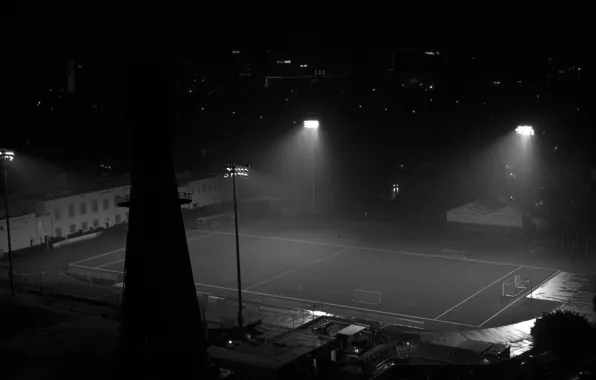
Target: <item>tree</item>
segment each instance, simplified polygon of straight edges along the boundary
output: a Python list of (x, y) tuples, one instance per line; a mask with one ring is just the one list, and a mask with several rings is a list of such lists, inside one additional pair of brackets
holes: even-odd
[(536, 354), (541, 354), (547, 352), (551, 354), (563, 363), (571, 363), (594, 351), (594, 347), (592, 342), (594, 337), (594, 330), (588, 320), (576, 312), (557, 310), (550, 313), (546, 313), (541, 317), (537, 319), (531, 330), (531, 334), (533, 338), (533, 344), (532, 351)]

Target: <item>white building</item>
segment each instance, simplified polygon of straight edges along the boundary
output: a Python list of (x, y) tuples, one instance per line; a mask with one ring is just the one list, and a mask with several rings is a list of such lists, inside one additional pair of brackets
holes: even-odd
[(492, 206), (479, 202), (474, 203), (469, 203), (447, 211), (446, 215), (448, 226), (460, 229), (488, 231), (486, 230), (507, 232), (517, 234), (523, 233), (523, 222), (522, 213), (516, 208), (510, 205), (498, 206)]
[[(17, 250), (30, 247), (38, 244), (38, 240), (36, 226), (36, 218), (34, 213), (28, 214), (10, 218), (10, 225), (12, 249)], [(0, 220), (0, 257), (2, 257), (8, 250), (7, 230), (6, 219), (5, 217), (4, 219)]]
[[(19, 209), (34, 211), (26, 213), (22, 211), (16, 213), (11, 209), (11, 214), (20, 215), (11, 218), (12, 249), (16, 250), (25, 248), (43, 243), (53, 237), (67, 237), (71, 234), (81, 231), (85, 232), (99, 227), (108, 228), (128, 221), (128, 208), (118, 207), (116, 199), (120, 197), (130, 195), (130, 186), (128, 177), (117, 179), (109, 178), (72, 186), (68, 189), (29, 196), (12, 202), (27, 206)], [(184, 184), (179, 186), (179, 192), (192, 194), (192, 202), (188, 205), (183, 205), (182, 208), (196, 208), (231, 200), (231, 186), (230, 181), (224, 181), (223, 176), (207, 176), (194, 179), (185, 179)], [(6, 222), (3, 218), (0, 222), (0, 249), (7, 251), (6, 228)]]

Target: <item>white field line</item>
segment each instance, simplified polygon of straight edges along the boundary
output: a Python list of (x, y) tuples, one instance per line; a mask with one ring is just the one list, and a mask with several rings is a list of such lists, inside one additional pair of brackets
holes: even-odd
[(520, 295), (517, 299), (512, 302), (496, 313), (481, 324), (477, 327), (480, 328), (487, 323), (499, 315), (504, 311), (510, 307), (521, 299), (526, 297), (526, 295), (538, 288), (549, 281), (559, 273), (558, 269), (557, 271), (548, 277), (543, 281), (536, 286), (531, 288), (529, 291), (524, 292), (525, 294)]
[[(465, 258), (449, 257), (440, 255), (426, 254), (395, 250), (382, 249), (359, 246), (352, 246), (328, 243), (317, 242), (295, 239), (264, 236), (245, 234), (239, 234), (240, 236), (252, 238), (264, 239), (280, 241), (313, 245), (333, 247), (356, 250), (364, 250), (374, 252), (389, 253), (415, 256), (448, 260), (454, 260), (467, 262), (491, 264), (494, 265), (518, 267), (520, 264), (512, 263), (498, 262), (475, 259)], [(558, 269), (545, 267), (529, 266), (523, 265), (527, 268), (532, 269), (553, 271)], [(236, 235), (232, 232), (216, 231), (213, 234), (230, 235)], [(208, 232), (212, 231), (200, 230), (195, 230), (193, 231)]]
[(103, 268), (99, 268), (84, 266), (72, 264), (68, 265), (74, 267), (78, 268), (89, 269), (103, 271), (113, 273), (117, 273), (121, 274), (125, 272), (121, 271), (113, 270)]
[(110, 265), (119, 263), (125, 260), (126, 259), (121, 259), (105, 264), (95, 267), (96, 269), (100, 269), (105, 267), (110, 266)]
[(499, 278), (483, 288), (473, 294), (457, 304), (444, 312), (438, 316), (433, 319), (437, 320), (451, 311), (455, 309), (477, 295), (486, 290), (497, 283), (501, 281), (505, 278), (511, 275), (515, 272), (522, 268), (523, 268), (523, 266), (519, 266), (512, 271)]
[[(123, 248), (116, 250), (112, 251), (85, 259), (69, 264), (74, 266), (81, 263), (97, 258), (109, 255), (125, 250), (125, 248)], [(193, 241), (204, 238), (214, 235), (214, 233), (208, 233), (210, 234), (200, 236), (189, 239), (187, 239), (187, 243)], [(97, 267), (98, 268), (102, 268), (119, 262), (124, 261), (124, 259), (120, 259)]]
[(309, 263), (297, 267), (265, 280), (244, 289), (245, 290), (249, 290), (265, 284), (299, 270), (304, 269), (318, 263), (334, 257), (337, 257), (349, 251), (347, 248), (346, 250), (342, 250), (335, 253), (331, 255), (323, 257)]
[(68, 265), (74, 265), (100, 257), (101, 257), (119, 252), (124, 250), (126, 248), (122, 248), (120, 249), (114, 250), (106, 253), (90, 257), (70, 264)]
[[(401, 317), (418, 319), (419, 320), (440, 323), (476, 328), (477, 326), (454, 322), (444, 321), (436, 321), (430, 318), (419, 317), (402, 314), (387, 312), (376, 310), (356, 307), (344, 305), (297, 298), (250, 291), (242, 291), (245, 293), (260, 296), (269, 297), (312, 304), (322, 304), (343, 309), (347, 309), (379, 315), (384, 315), (392, 317)], [(196, 283), (194, 285), (229, 291), (237, 292), (238, 289), (219, 286)]]

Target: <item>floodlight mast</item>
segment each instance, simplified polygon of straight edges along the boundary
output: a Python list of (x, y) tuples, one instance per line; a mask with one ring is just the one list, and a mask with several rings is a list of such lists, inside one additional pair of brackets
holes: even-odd
[(12, 248), (11, 236), (10, 219), (8, 193), (7, 164), (15, 159), (15, 153), (11, 150), (0, 148), (0, 161), (2, 168), (4, 187), (5, 212), (7, 231), (7, 243), (8, 253), (9, 269), (8, 267), (9, 275), (9, 279), (11, 295), (14, 299), (15, 293), (13, 271)]
[(244, 165), (238, 165), (235, 164), (231, 165), (226, 165), (224, 176), (226, 178), (232, 177), (234, 213), (235, 231), (236, 254), (238, 302), (238, 323), (240, 327), (243, 327), (243, 312), (242, 291), (241, 268), (240, 255), (239, 240), (238, 217), (237, 199), (236, 180), (237, 175), (238, 176), (248, 177), (248, 166)]

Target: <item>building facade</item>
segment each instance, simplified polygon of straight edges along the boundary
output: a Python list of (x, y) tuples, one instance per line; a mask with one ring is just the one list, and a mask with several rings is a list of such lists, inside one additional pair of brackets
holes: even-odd
[[(130, 187), (128, 178), (96, 181), (77, 185), (64, 190), (29, 196), (24, 199), (14, 200), (20, 204), (29, 204), (22, 210), (28, 209), (32, 211), (27, 213), (22, 212), (10, 218), (12, 249), (17, 250), (45, 243), (53, 238), (67, 238), (72, 234), (94, 230), (98, 228), (108, 228), (128, 222), (128, 208), (118, 206), (116, 199), (120, 197), (130, 195)], [(192, 194), (192, 203), (181, 206), (186, 209), (192, 209), (232, 200), (231, 181), (224, 180), (223, 176), (205, 176), (193, 179), (189, 178), (179, 181), (184, 183), (178, 187), (179, 192)], [(0, 220), (0, 252), (7, 252), (7, 243), (6, 218)], [(13, 209), (11, 205), (11, 214)]]
[[(12, 249), (14, 250), (18, 250), (30, 247), (38, 244), (36, 225), (36, 218), (34, 213), (28, 214), (10, 218), (10, 226)], [(0, 257), (3, 257), (8, 251), (8, 246), (7, 225), (5, 217), (4, 219), (0, 220)]]

